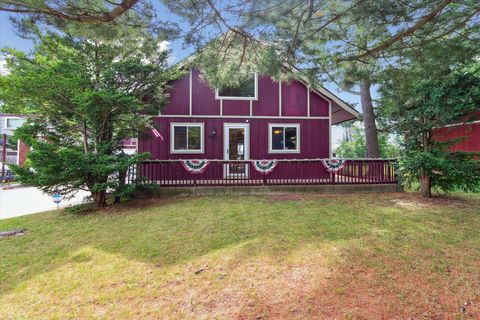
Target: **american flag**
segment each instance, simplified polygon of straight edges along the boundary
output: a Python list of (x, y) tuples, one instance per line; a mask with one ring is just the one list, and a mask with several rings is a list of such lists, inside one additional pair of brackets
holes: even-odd
[(155, 138), (159, 138), (163, 141), (164, 140), (163, 136), (159, 133), (157, 129), (153, 128), (152, 127), (151, 131)]

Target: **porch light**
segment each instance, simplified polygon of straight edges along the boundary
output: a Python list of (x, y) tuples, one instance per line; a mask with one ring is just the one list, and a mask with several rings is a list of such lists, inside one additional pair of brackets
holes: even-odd
[(214, 136), (217, 134), (216, 128), (213, 128), (211, 132), (211, 135)]

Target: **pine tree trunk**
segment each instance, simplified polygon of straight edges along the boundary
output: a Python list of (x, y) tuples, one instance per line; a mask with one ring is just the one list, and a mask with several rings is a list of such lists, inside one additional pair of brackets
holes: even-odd
[(420, 186), (420, 191), (421, 195), (425, 197), (430, 198), (432, 197), (431, 188), (431, 179), (429, 175), (423, 174), (422, 175), (420, 180), (421, 185)]
[(375, 117), (371, 95), (370, 88), (371, 90), (371, 85), (369, 81), (363, 80), (360, 84), (360, 92), (365, 134), (367, 151), (367, 158), (380, 158), (380, 152), (378, 138), (378, 132), (377, 127), (375, 121)]
[(93, 201), (96, 208), (101, 208), (106, 206), (106, 192), (105, 190), (101, 190), (103, 191), (92, 192)]
[[(125, 187), (125, 183), (127, 171), (125, 170), (120, 170), (118, 176), (118, 189), (116, 190), (121, 190)], [(121, 201), (121, 196), (116, 195), (114, 200), (114, 204), (119, 204)]]
[[(425, 173), (426, 172), (422, 172), (420, 178), (420, 191), (421, 195), (425, 197), (430, 198), (432, 197), (431, 188), (431, 177), (430, 175)], [(431, 137), (430, 132), (425, 132), (422, 136), (423, 151), (426, 153), (430, 152), (430, 145), (429, 141), (430, 135)]]

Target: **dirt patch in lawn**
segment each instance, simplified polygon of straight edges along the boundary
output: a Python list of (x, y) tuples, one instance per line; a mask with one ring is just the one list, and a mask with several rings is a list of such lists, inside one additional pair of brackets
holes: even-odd
[(390, 195), (390, 200), (393, 204), (405, 209), (413, 210), (425, 208), (440, 208), (451, 207), (461, 209), (465, 209), (476, 206), (480, 206), (479, 201), (472, 199), (463, 198), (443, 195), (437, 195), (431, 198), (426, 198), (416, 193), (399, 193)]
[(331, 270), (328, 266), (325, 257), (320, 251), (314, 252), (308, 251), (309, 255), (301, 256), (307, 251), (299, 250), (291, 259), (276, 261), (268, 259), (261, 259), (242, 261), (218, 261), (215, 266), (202, 266), (198, 269), (192, 268), (186, 273), (194, 276), (187, 278), (185, 282), (176, 287), (169, 288), (184, 297), (178, 305), (180, 314), (190, 319), (280, 319), (291, 312), (296, 313), (299, 301), (306, 301), (307, 297), (320, 285), (325, 284), (331, 276)]
[(480, 300), (478, 295), (472, 295), (471, 291), (467, 292), (455, 283), (455, 276), (435, 276), (418, 273), (413, 270), (408, 274), (400, 272), (393, 272), (386, 275), (372, 269), (353, 266), (349, 268), (342, 268), (327, 286), (318, 290), (311, 300), (312, 305), (325, 307), (316, 308), (313, 314), (321, 318), (350, 319), (451, 319), (463, 318), (480, 319)]
[[(387, 277), (381, 273), (372, 269), (358, 266), (342, 267), (327, 275), (319, 273), (310, 279), (309, 286), (302, 283), (290, 283), (289, 294), (284, 294), (278, 299), (273, 291), (270, 296), (265, 294), (254, 305), (246, 304), (239, 312), (237, 319), (392, 319), (480, 319), (480, 296), (455, 284), (455, 274), (450, 278), (433, 278), (413, 272), (408, 275), (398, 272), (390, 273)], [(285, 283), (278, 282), (278, 286), (282, 287)]]

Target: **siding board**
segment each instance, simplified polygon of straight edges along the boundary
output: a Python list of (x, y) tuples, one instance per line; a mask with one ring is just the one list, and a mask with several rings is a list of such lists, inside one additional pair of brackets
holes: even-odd
[(282, 116), (307, 116), (307, 89), (302, 83), (298, 82), (293, 82), (291, 83), (282, 83)]

